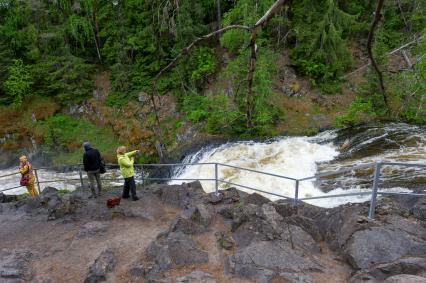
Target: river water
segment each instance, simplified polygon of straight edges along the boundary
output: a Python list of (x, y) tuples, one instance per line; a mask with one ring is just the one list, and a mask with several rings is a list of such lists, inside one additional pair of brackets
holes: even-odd
[[(329, 130), (312, 137), (279, 137), (263, 142), (246, 141), (226, 143), (218, 146), (207, 146), (185, 157), (182, 163), (200, 163), (217, 162), (294, 178), (303, 178), (313, 176), (319, 173), (334, 172), (339, 169), (361, 165), (379, 161), (384, 162), (426, 163), (426, 127), (420, 127), (404, 124), (397, 124), (393, 123), (380, 126), (366, 126), (340, 130)], [(373, 169), (355, 170), (348, 173), (320, 179), (301, 182), (299, 188), (299, 198), (312, 197), (357, 192), (367, 192), (371, 190)], [(219, 166), (218, 174), (220, 179), (284, 196), (293, 197), (294, 193), (295, 182), (278, 178), (232, 168)], [(381, 190), (397, 192), (415, 192), (426, 193), (426, 168), (405, 168), (390, 166), (385, 166), (382, 170), (382, 180), (379, 186)], [(209, 179), (215, 177), (214, 165), (179, 167), (172, 173), (175, 178), (199, 179)], [(352, 196), (335, 198), (311, 200), (309, 202), (318, 206), (331, 207), (350, 202), (360, 202), (368, 200), (370, 196)], [(78, 172), (62, 173), (50, 171), (39, 171), (40, 179), (79, 179)], [(64, 189), (73, 189), (79, 185), (79, 181), (66, 181), (53, 183), (48, 185)], [(15, 185), (19, 181), (19, 177), (0, 178), (0, 190)], [(206, 192), (214, 192), (214, 181), (201, 181)], [(108, 177), (118, 178), (119, 174), (115, 171), (109, 171)], [(0, 175), (7, 174), (17, 169), (0, 170)], [(26, 191), (21, 188), (7, 193), (21, 193)], [(230, 186), (221, 182), (220, 189), (224, 189)], [(274, 201), (279, 197), (263, 194)], [(117, 186), (121, 181), (113, 183)]]

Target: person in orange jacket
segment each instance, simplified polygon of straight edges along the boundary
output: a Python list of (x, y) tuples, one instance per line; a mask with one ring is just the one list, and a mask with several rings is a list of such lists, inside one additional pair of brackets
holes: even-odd
[(28, 182), (26, 186), (29, 194), (34, 197), (38, 196), (38, 192), (36, 188), (35, 187), (35, 176), (33, 172), (33, 168), (30, 162), (28, 161), (26, 156), (22, 156), (18, 159), (20, 160), (20, 164), (19, 173), (21, 173), (22, 177), (22, 179), (28, 179)]

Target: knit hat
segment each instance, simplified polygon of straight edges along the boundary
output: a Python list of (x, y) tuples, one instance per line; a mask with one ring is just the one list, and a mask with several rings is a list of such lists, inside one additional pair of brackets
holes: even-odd
[(91, 149), (91, 145), (90, 142), (87, 141), (83, 143), (83, 147), (85, 151), (89, 151), (87, 150)]

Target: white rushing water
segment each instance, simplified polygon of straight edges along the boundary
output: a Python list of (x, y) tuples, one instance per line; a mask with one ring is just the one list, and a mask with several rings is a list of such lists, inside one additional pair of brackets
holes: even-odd
[[(314, 137), (283, 137), (267, 143), (253, 142), (243, 142), (229, 143), (216, 147), (202, 150), (185, 158), (184, 163), (203, 163), (216, 162), (289, 177), (299, 179), (313, 176), (318, 173), (320, 164), (324, 171), (330, 172), (349, 166), (384, 160), (393, 161), (390, 156), (410, 154), (410, 156), (415, 156), (414, 161), (418, 161), (425, 147), (417, 145), (411, 147), (403, 145), (397, 150), (366, 157), (359, 160), (344, 160), (332, 163), (340, 153), (339, 148), (332, 142), (337, 136), (337, 131), (326, 131)], [(219, 179), (287, 197), (295, 197), (295, 181), (260, 174), (229, 167), (219, 166), (218, 175)], [(299, 182), (299, 198), (305, 198), (341, 194), (365, 192), (371, 192), (371, 184), (357, 184), (358, 179), (347, 176), (343, 176), (348, 180), (333, 185), (329, 191), (324, 191), (312, 180)], [(201, 166), (188, 166), (182, 170), (176, 172), (174, 177), (185, 179), (211, 179), (215, 177), (214, 165), (203, 165)], [(333, 207), (350, 202), (354, 203), (366, 201), (370, 199), (369, 195), (308, 200), (307, 202), (321, 207)], [(214, 181), (201, 181), (202, 185), (206, 192), (213, 192), (215, 188)], [(385, 136), (372, 137), (363, 141), (357, 145), (359, 149)], [(391, 188), (385, 188), (389, 192), (412, 192), (406, 188), (396, 186)], [(281, 197), (259, 192), (273, 201)], [(219, 189), (229, 188), (230, 184), (220, 183)], [(254, 191), (236, 186), (241, 190), (251, 193)], [(182, 181), (172, 181), (174, 185)], [(349, 182), (355, 179), (354, 183)]]
[[(298, 179), (313, 176), (319, 173), (332, 172), (343, 168), (381, 161), (411, 162), (426, 164), (426, 132), (425, 128), (401, 124), (389, 124), (384, 126), (358, 128), (339, 131), (335, 130), (323, 132), (313, 137), (281, 137), (268, 142), (232, 142), (213, 147), (206, 147), (193, 154), (186, 157), (183, 163), (221, 163), (254, 170)], [(371, 192), (372, 170), (365, 170), (317, 180), (301, 181), (299, 187), (299, 198), (305, 198), (350, 193)], [(295, 194), (295, 181), (261, 174), (219, 165), (218, 175), (219, 179), (279, 195), (292, 198)], [(397, 168), (388, 166), (383, 168), (380, 189), (390, 192), (409, 192), (413, 189), (424, 188), (426, 177), (426, 169), (413, 168)], [(54, 182), (46, 184), (60, 189), (72, 190), (80, 185), (78, 172), (63, 173), (41, 170), (37, 172), (41, 180), (65, 179), (69, 181)], [(214, 165), (186, 166), (174, 172), (174, 178), (191, 179), (214, 179), (215, 175)], [(350, 202), (363, 202), (370, 199), (370, 195), (307, 200), (312, 204), (324, 207), (333, 207)], [(9, 177), (0, 179), (0, 190), (19, 185), (19, 174)], [(117, 180), (108, 184), (112, 186), (120, 186), (122, 182), (118, 170), (109, 170), (103, 178), (112, 178)], [(200, 181), (206, 192), (213, 192), (215, 188), (214, 181)], [(26, 193), (26, 189), (21, 187), (6, 193), (10, 194)], [(18, 171), (16, 169), (0, 170), (0, 176)], [(278, 200), (279, 196), (261, 193), (272, 200)], [(230, 188), (230, 184), (220, 183), (220, 189)], [(347, 140), (349, 145), (343, 150), (339, 148)], [(254, 191), (239, 187), (237, 188), (250, 193)], [(88, 179), (83, 172), (86, 185)], [(183, 183), (174, 180), (172, 184)], [(138, 174), (137, 181), (142, 179)]]

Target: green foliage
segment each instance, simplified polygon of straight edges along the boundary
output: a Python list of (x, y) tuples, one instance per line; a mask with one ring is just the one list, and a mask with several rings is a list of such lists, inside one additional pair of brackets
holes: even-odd
[(206, 47), (202, 47), (197, 49), (195, 56), (195, 69), (192, 71), (191, 78), (197, 80), (205, 77), (206, 76), (213, 74), (216, 68), (216, 64), (217, 64), (215, 55), (213, 50), (209, 48)]
[[(85, 119), (76, 119), (69, 116), (59, 114), (48, 118), (47, 120), (37, 122), (36, 126), (37, 130), (44, 138), (43, 150), (50, 158), (54, 158), (55, 163), (59, 163), (64, 162), (69, 164), (81, 161), (81, 146), (83, 141), (89, 141), (98, 149), (103, 153), (111, 153), (118, 145), (118, 141), (113, 138), (112, 130), (107, 127), (100, 128)], [(63, 152), (64, 154), (59, 158), (55, 157), (57, 152)]]
[[(420, 59), (414, 67), (413, 70), (408, 70), (398, 74), (393, 75), (390, 80), (392, 88), (395, 92), (398, 106), (398, 113), (405, 121), (413, 123), (422, 124), (426, 124), (426, 38), (425, 36), (417, 48), (416, 52)], [(423, 34), (426, 35), (426, 29)]]
[(21, 105), (24, 99), (24, 98), (28, 97), (31, 93), (33, 83), (33, 79), (30, 73), (28, 66), (25, 66), (22, 60), (15, 60), (13, 65), (9, 68), (9, 75), (8, 79), (4, 82), (4, 86), (5, 90), (13, 104), (17, 106)]
[(93, 82), (91, 77), (91, 73), (93, 70), (93, 66), (88, 64), (81, 58), (73, 56), (56, 56), (54, 57), (48, 57), (44, 60), (40, 61), (36, 64), (32, 66), (32, 72), (35, 78), (35, 86), (37, 87), (39, 95), (50, 96), (54, 96), (63, 104), (67, 104), (70, 102), (80, 102), (91, 96), (93, 89)]
[(373, 105), (371, 99), (366, 98), (356, 97), (346, 112), (346, 113), (336, 118), (335, 125), (338, 127), (342, 127), (353, 126), (367, 121), (376, 116)]
[(294, 2), (292, 7), (293, 17), (293, 24), (296, 42), (291, 54), (292, 62), (301, 73), (310, 77), (316, 81), (326, 81), (334, 79), (340, 75), (352, 65), (352, 58), (348, 48), (348, 35), (359, 27), (356, 22), (356, 16), (348, 14), (340, 9), (336, 0), (306, 0)]
[[(233, 24), (237, 24), (249, 26), (253, 26), (257, 21), (269, 8), (275, 1), (271, 0), (258, 1), (246, 0), (240, 0), (235, 2), (234, 6), (228, 11), (224, 14), (223, 21), (223, 26), (228, 26)], [(221, 44), (226, 48), (230, 49), (232, 52), (237, 53), (243, 51), (247, 46), (250, 38), (250, 34), (244, 31), (240, 30), (230, 30), (223, 34), (221, 38)], [(264, 37), (262, 32), (258, 32), (258, 46), (262, 42)]]

